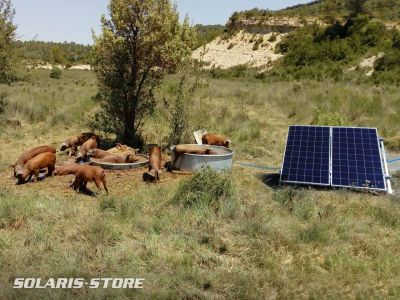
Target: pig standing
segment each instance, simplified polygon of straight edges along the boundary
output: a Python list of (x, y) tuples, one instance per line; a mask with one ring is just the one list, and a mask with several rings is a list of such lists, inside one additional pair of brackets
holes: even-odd
[(28, 176), (29, 176), (28, 182), (34, 174), (34, 182), (38, 182), (40, 170), (47, 168), (48, 170), (48, 176), (52, 176), (55, 168), (56, 158), (55, 154), (51, 152), (46, 152), (38, 155), (27, 162), (24, 166), (21, 174), (18, 175), (18, 184), (23, 184)]
[(98, 167), (93, 166), (83, 165), (78, 170), (75, 177), (75, 181), (73, 182), (71, 186), (75, 190), (80, 189), (78, 190), (83, 191), (87, 190), (87, 183), (90, 182), (94, 182), (99, 190), (101, 190), (101, 183), (102, 183), (105, 190), (108, 195), (108, 189), (106, 185), (105, 173), (104, 170)]
[(213, 145), (220, 146), (228, 148), (231, 141), (224, 138), (223, 136), (215, 134), (205, 134), (202, 138), (202, 143), (206, 145)]
[(56, 149), (53, 147), (46, 145), (42, 146), (41, 146), (33, 148), (22, 153), (16, 162), (13, 166), (14, 168), (14, 177), (16, 177), (16, 179), (19, 174), (22, 174), (22, 170), (25, 164), (31, 159), (35, 157), (40, 154), (48, 152), (55, 153), (56, 153)]
[(156, 182), (160, 180), (161, 168), (162, 162), (161, 149), (159, 146), (155, 145), (150, 145), (149, 148), (149, 172), (143, 174), (143, 180), (146, 182)]
[(78, 162), (81, 158), (84, 162), (87, 158), (87, 153), (92, 149), (98, 148), (98, 145), (97, 138), (93, 136), (89, 139), (81, 146), (80, 153), (80, 157), (76, 158)]

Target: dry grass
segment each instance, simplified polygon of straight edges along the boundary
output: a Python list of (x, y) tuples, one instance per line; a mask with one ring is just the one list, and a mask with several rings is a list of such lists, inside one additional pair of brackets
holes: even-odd
[[(93, 298), (144, 299), (153, 298), (254, 298), (398, 298), (400, 294), (399, 248), (400, 209), (396, 198), (338, 190), (277, 188), (270, 185), (269, 176), (236, 166), (231, 174), (235, 193), (235, 213), (228, 216), (217, 212), (214, 206), (180, 206), (174, 199), (181, 181), (190, 178), (164, 175), (172, 179), (156, 185), (145, 185), (141, 179), (142, 171), (107, 172), (111, 196), (101, 194), (94, 198), (77, 194), (68, 188), (71, 177), (49, 178), (39, 183), (16, 186), (9, 166), (23, 148), (47, 142), (57, 144), (65, 135), (85, 129), (85, 112), (96, 108), (90, 97), (97, 91), (89, 84), (81, 85), (74, 82), (94, 82), (91, 74), (65, 70), (60, 81), (52, 81), (44, 71), (35, 71), (31, 80), (6, 89), (13, 102), (26, 103), (39, 110), (44, 106), (50, 107), (43, 120), (30, 120), (29, 113), (12, 110), (7, 112), (7, 116), (20, 118), (23, 128), (2, 128), (0, 152), (0, 299)], [(228, 135), (233, 141), (237, 160), (249, 160), (265, 165), (280, 166), (288, 124), (312, 122), (314, 110), (321, 104), (340, 108), (347, 117), (353, 106), (346, 101), (348, 91), (383, 104), (377, 110), (366, 112), (354, 122), (379, 126), (381, 132), (394, 132), (399, 124), (388, 127), (390, 115), (386, 121), (380, 114), (388, 112), (387, 104), (397, 108), (398, 91), (390, 87), (382, 88), (377, 95), (374, 88), (333, 83), (295, 82), (266, 84), (256, 81), (241, 81), (213, 80), (203, 84), (192, 105), (198, 117), (192, 121), (193, 129), (202, 127)], [(145, 277), (145, 289), (138, 291), (116, 290), (11, 290), (10, 283), (16, 276), (29, 277)], [(145, 134), (150, 142), (168, 135), (166, 120), (161, 114), (148, 120)], [(79, 111), (69, 122), (51, 126), (53, 113)], [(57, 90), (60, 85), (66, 88), (52, 99), (44, 90)], [(158, 128), (162, 136), (158, 137), (152, 132)]]

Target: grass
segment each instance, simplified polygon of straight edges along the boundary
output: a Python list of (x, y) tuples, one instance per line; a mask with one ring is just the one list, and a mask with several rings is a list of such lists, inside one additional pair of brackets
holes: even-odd
[[(0, 299), (21, 299), (76, 298), (81, 299), (116, 298), (120, 299), (177, 298), (223, 299), (228, 298), (398, 298), (400, 294), (399, 224), (400, 210), (397, 197), (382, 196), (338, 190), (279, 188), (271, 186), (264, 175), (253, 170), (235, 167), (231, 174), (201, 173), (191, 177), (180, 177), (170, 174), (163, 175), (167, 180), (155, 185), (146, 185), (141, 179), (143, 170), (120, 172), (106, 171), (111, 196), (101, 193), (95, 198), (77, 194), (68, 187), (72, 177), (56, 177), (34, 184), (15, 186), (10, 165), (23, 149), (42, 143), (58, 144), (66, 135), (86, 130), (87, 119), (97, 106), (91, 98), (97, 94), (93, 76), (90, 72), (63, 71), (60, 80), (49, 79), (49, 71), (32, 71), (31, 80), (0, 89), (8, 94), (5, 118), (17, 118), (23, 123), (21, 128), (1, 127), (0, 132), (0, 283)], [(391, 86), (376, 87), (343, 83), (306, 81), (266, 83), (253, 79), (210, 79), (203, 77), (201, 87), (192, 102), (193, 117), (190, 130), (202, 128), (227, 135), (233, 142), (237, 160), (280, 167), (288, 124), (309, 124), (314, 121), (316, 112), (339, 112), (350, 124), (377, 126), (383, 136), (394, 136), (400, 126), (395, 113), (399, 108), (398, 90)], [(142, 277), (146, 279), (143, 290), (11, 290), (10, 285), (14, 277)], [(167, 118), (160, 107), (159, 112), (148, 120), (144, 133), (147, 141), (162, 143), (169, 134)], [(175, 79), (171, 75), (159, 92), (171, 96)]]

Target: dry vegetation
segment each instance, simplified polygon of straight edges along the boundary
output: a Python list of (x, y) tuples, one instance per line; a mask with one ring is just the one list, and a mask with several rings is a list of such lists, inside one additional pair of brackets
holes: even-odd
[[(85, 130), (89, 116), (97, 109), (92, 97), (96, 95), (94, 77), (90, 72), (63, 71), (60, 80), (50, 79), (48, 71), (32, 70), (31, 79), (8, 87), (0, 86), (0, 92), (6, 92), (8, 104), (3, 119), (16, 118), (22, 122), (22, 127), (0, 126), (0, 299), (92, 298), (218, 298), (376, 298), (400, 296), (399, 248), (400, 210), (397, 198), (345, 191), (281, 188), (272, 185), (274, 177), (236, 166), (230, 175), (201, 174), (193, 179), (164, 175), (170, 179), (157, 185), (145, 185), (141, 179), (141, 171), (107, 172), (111, 196), (101, 194), (95, 198), (79, 195), (68, 188), (71, 178), (51, 178), (39, 183), (16, 186), (9, 166), (24, 148), (45, 143), (56, 145), (68, 134)], [(266, 83), (252, 79), (204, 79), (192, 105), (197, 117), (192, 122), (193, 129), (204, 128), (230, 136), (237, 154), (235, 159), (280, 167), (287, 126), (296, 123), (330, 123), (340, 121), (348, 124), (378, 126), (382, 135), (393, 136), (399, 131), (398, 112), (400, 108), (398, 88), (389, 86), (376, 87), (313, 81)], [(7, 286), (16, 276), (31, 277), (145, 277), (145, 289), (138, 291), (116, 290), (12, 290)], [(147, 142), (163, 143), (169, 134), (167, 119), (162, 110), (147, 122), (145, 134)], [(160, 90), (161, 94), (173, 93), (177, 82), (171, 76)], [(198, 191), (199, 181), (210, 187), (197, 196), (187, 194)], [(224, 186), (226, 194), (213, 187), (215, 180)], [(207, 205), (188, 205), (188, 203), (202, 203), (205, 198)]]

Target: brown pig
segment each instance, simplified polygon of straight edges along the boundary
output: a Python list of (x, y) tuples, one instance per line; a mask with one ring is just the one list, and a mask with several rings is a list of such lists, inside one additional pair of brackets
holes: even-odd
[(71, 148), (71, 150), (69, 154), (69, 156), (75, 156), (77, 152), (77, 148), (82, 145), (88, 140), (93, 137), (95, 137), (97, 142), (99, 142), (99, 138), (96, 134), (89, 132), (85, 133), (81, 133), (80, 135), (72, 136), (66, 139), (61, 145), (60, 151), (64, 151), (67, 149)]
[(72, 183), (71, 187), (73, 187), (75, 191), (79, 188), (80, 191), (84, 191), (87, 190), (87, 183), (90, 182), (94, 182), (99, 190), (101, 190), (101, 183), (102, 183), (105, 190), (108, 195), (108, 189), (106, 185), (105, 172), (104, 170), (98, 167), (93, 166), (83, 165), (78, 170), (75, 177), (75, 181)]
[(80, 166), (81, 165), (75, 164), (65, 164), (67, 165), (59, 166), (55, 167), (55, 173), (54, 171), (55, 176), (59, 176), (74, 175), (76, 174)]
[(14, 166), (14, 176), (16, 177), (20, 174), (22, 174), (22, 170), (25, 164), (31, 159), (35, 157), (40, 154), (47, 152), (56, 153), (56, 149), (55, 148), (50, 146), (45, 145), (43, 146), (36, 147), (26, 151), (20, 155)]
[(91, 149), (87, 152), (87, 156), (90, 157), (97, 159), (102, 159), (108, 156), (114, 155), (113, 154), (103, 150), (96, 148), (93, 149)]
[(128, 163), (133, 163), (138, 161), (140, 159), (135, 158), (135, 156), (131, 155), (109, 155), (101, 159), (99, 159), (96, 161), (107, 163), (121, 164)]
[(219, 146), (226, 147), (228, 148), (231, 141), (224, 138), (223, 136), (215, 134), (205, 134), (202, 138), (202, 143), (206, 145), (214, 145)]
[(92, 149), (98, 148), (98, 145), (97, 138), (93, 136), (85, 142), (81, 147), (80, 151), (82, 160), (86, 161), (88, 151)]
[(35, 183), (39, 178), (39, 174), (41, 169), (48, 168), (48, 176), (52, 176), (55, 168), (56, 158), (55, 154), (51, 152), (46, 152), (38, 155), (33, 158), (26, 163), (23, 168), (22, 173), (18, 175), (18, 184), (23, 184), (28, 176), (29, 176), (28, 182), (33, 174)]
[(143, 180), (146, 182), (156, 182), (160, 180), (161, 168), (162, 162), (161, 149), (159, 146), (155, 145), (151, 145), (150, 147), (149, 145), (149, 172), (143, 174)]

